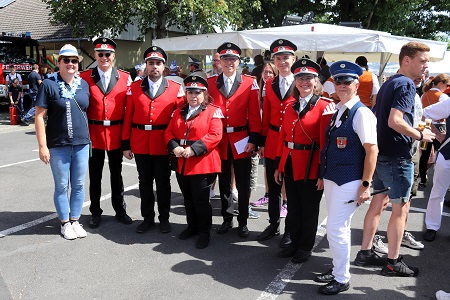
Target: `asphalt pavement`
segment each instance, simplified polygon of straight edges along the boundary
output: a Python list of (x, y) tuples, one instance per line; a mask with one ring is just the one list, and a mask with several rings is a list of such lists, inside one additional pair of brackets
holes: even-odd
[[(239, 238), (236, 227), (224, 235), (218, 235), (215, 230), (221, 223), (219, 197), (211, 199), (214, 210), (212, 238), (209, 248), (201, 250), (195, 248), (195, 239), (180, 240), (176, 237), (186, 226), (183, 199), (174, 175), (172, 177), (172, 206), (170, 220), (174, 228), (170, 234), (160, 234), (158, 226), (144, 234), (137, 234), (135, 230), (141, 220), (137, 171), (134, 161), (124, 161), (123, 171), (127, 212), (135, 221), (131, 226), (117, 223), (110, 202), (109, 175), (105, 167), (102, 197), (103, 221), (98, 229), (89, 229), (89, 197), (87, 191), (90, 177), (86, 177), (86, 201), (81, 221), (88, 233), (87, 238), (68, 241), (62, 238), (52, 199), (53, 183), (50, 167), (39, 161), (34, 126), (9, 125), (9, 117), (6, 108), (0, 110), (0, 299), (223, 299), (319, 299), (323, 297), (316, 293), (319, 285), (313, 281), (315, 274), (328, 270), (332, 265), (326, 235), (326, 203), (322, 200), (316, 247), (310, 260), (300, 265), (293, 265), (289, 260), (276, 257), (280, 236), (264, 242), (256, 242), (256, 237), (268, 224), (267, 207), (254, 208), (262, 217), (248, 222), (250, 238)], [(436, 240), (431, 243), (425, 242), (425, 249), (420, 251), (402, 247), (401, 252), (408, 264), (419, 267), (420, 275), (414, 278), (388, 278), (380, 275), (380, 268), (351, 266), (351, 288), (346, 292), (333, 297), (337, 299), (434, 299), (435, 291), (442, 289), (450, 291), (448, 255), (450, 246), (449, 220), (450, 210), (444, 206), (445, 215)], [(431, 187), (430, 183), (413, 201), (407, 228), (419, 241), (424, 229), (424, 212)], [(353, 217), (351, 259), (355, 257), (361, 243), (363, 221), (368, 204), (360, 206)], [(257, 191), (252, 193), (251, 202), (255, 201), (264, 194), (263, 166), (259, 166)], [(389, 210), (382, 215), (379, 229), (384, 236), (390, 214)], [(432, 182), (432, 169), (428, 175)], [(284, 220), (280, 226), (284, 232)]]

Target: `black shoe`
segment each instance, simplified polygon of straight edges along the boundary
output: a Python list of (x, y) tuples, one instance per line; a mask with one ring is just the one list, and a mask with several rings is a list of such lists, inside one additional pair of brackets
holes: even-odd
[(154, 221), (152, 221), (148, 219), (144, 219), (141, 224), (137, 227), (136, 232), (139, 233), (144, 233), (146, 232), (155, 224)]
[(329, 295), (334, 295), (344, 291), (346, 291), (348, 290), (350, 286), (349, 283), (345, 283), (345, 284), (340, 283), (335, 280), (333, 280), (327, 284), (323, 286), (319, 287), (318, 291), (320, 294)]
[(243, 238), (245, 238), (249, 236), (249, 231), (247, 225), (242, 225), (244, 226), (239, 226), (238, 229), (238, 235)]
[(437, 231), (431, 229), (427, 229), (423, 236), (423, 239), (427, 241), (434, 241), (436, 237)]
[(314, 281), (321, 283), (328, 283), (335, 279), (333, 274), (332, 276), (332, 272), (333, 270), (332, 268), (327, 271), (327, 272), (316, 275)]
[(218, 234), (223, 234), (229, 232), (227, 231), (233, 227), (233, 221), (231, 220), (229, 221), (224, 221), (219, 227), (217, 231)]
[(291, 257), (295, 255), (297, 251), (297, 248), (292, 245), (290, 245), (290, 246), (279, 251), (277, 255), (278, 257), (283, 258)]
[(197, 231), (195, 228), (188, 226), (185, 230), (178, 235), (179, 239), (184, 240), (185, 240), (199, 233)]
[(210, 240), (210, 235), (208, 234), (200, 234), (200, 235), (196, 243), (196, 248), (200, 249), (204, 249), (204, 248), (208, 247)]
[(381, 257), (378, 255), (372, 250), (370, 255), (365, 255), (362, 251), (361, 249), (357, 254), (357, 255), (354, 261), (354, 264), (358, 266), (370, 266), (368, 265), (377, 266), (383, 266), (386, 264), (386, 260)]
[(271, 224), (265, 228), (265, 230), (258, 235), (257, 238), (258, 241), (262, 241), (271, 239), (272, 237), (280, 235), (279, 227), (278, 224)]
[(397, 264), (390, 264), (388, 261), (387, 263), (383, 268), (381, 272), (382, 276), (395, 277), (414, 277), (418, 276), (420, 270), (416, 267), (410, 267), (406, 265), (407, 264), (403, 262), (403, 258), (400, 256), (397, 260)]
[(125, 212), (125, 214), (120, 216), (118, 215), (115, 216), (116, 219), (121, 223), (126, 224), (128, 225), (133, 223), (133, 221)]
[(293, 262), (291, 263), (297, 264), (305, 262), (311, 257), (311, 251), (298, 250), (293, 257), (291, 261)]
[(281, 248), (285, 248), (289, 247), (292, 243), (292, 241), (290, 237), (290, 233), (289, 232), (285, 232), (283, 235), (283, 236), (279, 244), (280, 249)]
[(172, 228), (171, 229), (171, 225), (168, 220), (163, 220), (165, 221), (160, 221), (159, 228), (160, 226), (160, 232), (163, 233), (170, 233)]
[(92, 216), (91, 220), (89, 222), (89, 227), (92, 228), (98, 228), (100, 225), (102, 220), (101, 216)]

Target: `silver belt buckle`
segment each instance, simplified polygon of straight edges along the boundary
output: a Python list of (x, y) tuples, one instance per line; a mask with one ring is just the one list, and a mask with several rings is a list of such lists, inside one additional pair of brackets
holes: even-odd
[(144, 125), (144, 130), (152, 130), (152, 125)]
[(185, 146), (187, 143), (186, 139), (181, 139), (180, 142), (180, 146)]
[(233, 133), (234, 131), (234, 127), (227, 127), (226, 130), (227, 133)]
[(288, 148), (290, 149), (294, 149), (294, 143), (292, 142), (288, 142), (287, 145)]
[(104, 120), (103, 122), (103, 126), (111, 126), (111, 121), (109, 120)]

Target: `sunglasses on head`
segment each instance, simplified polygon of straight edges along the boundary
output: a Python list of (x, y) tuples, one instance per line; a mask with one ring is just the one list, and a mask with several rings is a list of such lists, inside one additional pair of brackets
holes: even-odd
[(70, 64), (68, 63), (77, 64), (79, 63), (79, 60), (77, 59), (64, 58), (62, 59), (65, 64)]
[(101, 59), (103, 56), (107, 57), (107, 58), (111, 56), (111, 53), (109, 52), (103, 53), (99, 52), (98, 55)]
[(334, 84), (338, 86), (342, 84), (346, 85), (347, 86), (348, 86), (354, 82), (352, 81), (335, 81)]

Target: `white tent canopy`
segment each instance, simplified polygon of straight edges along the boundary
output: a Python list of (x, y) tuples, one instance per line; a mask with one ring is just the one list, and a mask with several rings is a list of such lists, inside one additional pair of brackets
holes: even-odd
[(272, 42), (280, 38), (287, 39), (298, 46), (298, 56), (308, 54), (313, 60), (322, 55), (330, 61), (344, 59), (353, 61), (358, 55), (365, 55), (369, 61), (379, 61), (381, 72), (389, 61), (398, 61), (398, 56), (401, 46), (411, 41), (421, 42), (431, 47), (430, 56), (432, 61), (442, 60), (447, 47), (447, 43), (429, 40), (395, 36), (385, 32), (325, 24), (310, 24), (240, 31), (186, 36), (153, 40), (153, 44), (163, 48), (166, 52), (175, 54), (206, 55), (212, 55), (220, 45), (226, 42), (233, 42), (243, 50), (243, 56), (252, 57), (270, 48)]

